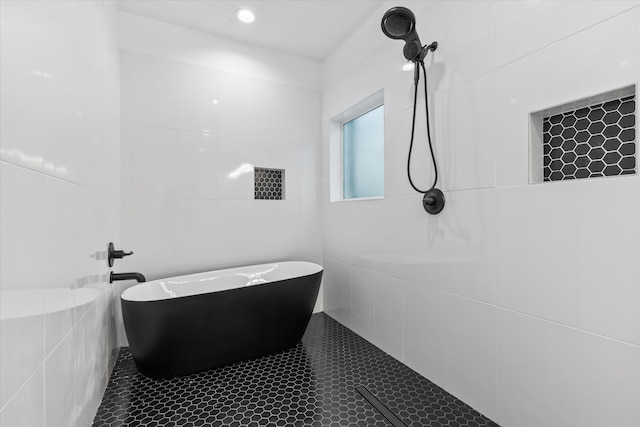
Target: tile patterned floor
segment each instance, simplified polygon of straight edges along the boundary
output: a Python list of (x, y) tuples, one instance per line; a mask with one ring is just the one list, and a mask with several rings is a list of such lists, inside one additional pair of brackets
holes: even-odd
[(392, 425), (355, 391), (355, 387), (363, 385), (391, 410), (408, 426), (480, 427), (497, 425), (454, 397), (321, 312), (313, 315), (302, 342), (293, 348), (279, 353), (187, 376), (164, 380), (153, 380), (140, 375), (127, 348), (122, 349), (93, 425), (97, 427), (136, 426), (146, 427), (197, 426), (253, 427), (262, 426), (387, 426)]

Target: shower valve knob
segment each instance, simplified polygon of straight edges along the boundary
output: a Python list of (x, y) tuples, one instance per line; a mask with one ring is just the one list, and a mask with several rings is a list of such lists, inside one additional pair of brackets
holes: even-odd
[(114, 259), (121, 259), (125, 257), (126, 256), (133, 255), (133, 251), (127, 252), (120, 250), (116, 250), (113, 243), (111, 241), (108, 245), (107, 252), (107, 258), (108, 266), (112, 268), (114, 261)]
[(442, 191), (436, 188), (433, 188), (426, 192), (423, 198), (423, 207), (428, 213), (433, 214), (437, 214), (441, 212), (445, 204), (445, 200), (444, 195)]

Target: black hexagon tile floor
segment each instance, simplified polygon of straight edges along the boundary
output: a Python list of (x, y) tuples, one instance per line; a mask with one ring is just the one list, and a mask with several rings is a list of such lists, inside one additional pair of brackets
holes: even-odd
[(412, 427), (425, 426), (474, 427), (498, 425), (324, 314), (313, 315), (302, 342), (287, 351), (187, 376), (164, 380), (152, 380), (138, 373), (127, 348), (122, 348), (103, 399), (93, 423), (93, 427), (138, 426), (144, 427), (197, 426), (253, 427), (262, 426), (386, 426), (393, 425), (355, 390), (357, 386), (364, 386), (407, 425)]

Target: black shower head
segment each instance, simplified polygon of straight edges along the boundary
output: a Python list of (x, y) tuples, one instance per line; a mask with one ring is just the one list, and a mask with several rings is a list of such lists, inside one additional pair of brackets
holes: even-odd
[(416, 21), (415, 16), (410, 9), (403, 7), (393, 7), (386, 12), (383, 17), (381, 23), (382, 30), (385, 35), (393, 39), (401, 39), (405, 41), (403, 52), (406, 59), (412, 61), (421, 61), (424, 57), (422, 45), (415, 29), (415, 25)]

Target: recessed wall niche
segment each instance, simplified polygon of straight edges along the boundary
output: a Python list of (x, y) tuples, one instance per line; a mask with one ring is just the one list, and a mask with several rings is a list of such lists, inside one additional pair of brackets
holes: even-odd
[(259, 200), (284, 200), (284, 169), (274, 169), (254, 167), (254, 199)]
[(539, 111), (530, 114), (530, 167), (529, 174), (531, 183), (635, 174), (637, 169), (636, 150), (636, 86), (632, 85), (595, 96)]

